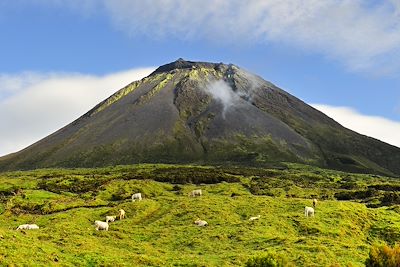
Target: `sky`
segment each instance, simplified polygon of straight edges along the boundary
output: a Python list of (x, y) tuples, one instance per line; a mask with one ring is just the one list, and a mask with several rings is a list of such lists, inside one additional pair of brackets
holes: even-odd
[(146, 76), (157, 67), (180, 58), (188, 60), (232, 63), (262, 77), (325, 113), (346, 127), (361, 133), (400, 147), (400, 0), (246, 0), (61, 0), (0, 0), (0, 156), (20, 150), (71, 122), (128, 83)]

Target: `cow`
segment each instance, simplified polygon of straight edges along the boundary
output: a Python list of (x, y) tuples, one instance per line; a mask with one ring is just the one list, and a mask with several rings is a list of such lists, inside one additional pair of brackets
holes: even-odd
[(103, 230), (108, 231), (109, 225), (107, 222), (99, 221), (96, 220), (95, 222), (96, 230)]
[(125, 218), (125, 211), (122, 209), (120, 209), (119, 212), (119, 220), (121, 220)]
[(318, 201), (316, 201), (318, 200), (314, 198), (313, 201), (313, 208), (315, 209)]
[(117, 216), (106, 216), (106, 221), (107, 223), (112, 222), (114, 222)]
[(202, 190), (200, 189), (194, 189), (196, 190), (192, 190), (189, 194), (189, 196), (194, 197), (198, 196), (202, 196)]
[(311, 207), (307, 207), (306, 205), (305, 210), (305, 216), (308, 217), (313, 217), (314, 215), (314, 209)]
[(249, 221), (251, 221), (258, 220), (260, 217), (260, 215), (257, 216), (251, 217), (250, 216)]
[(132, 202), (136, 202), (135, 201), (137, 198), (140, 202), (142, 200), (142, 196), (141, 193), (136, 193), (132, 195)]
[(35, 224), (22, 224), (24, 225), (19, 225), (17, 229), (18, 230), (28, 230), (39, 229), (39, 226)]
[(206, 221), (202, 220), (198, 220), (200, 219), (197, 220), (193, 223), (195, 224), (202, 227), (205, 226), (209, 225), (208, 224)]

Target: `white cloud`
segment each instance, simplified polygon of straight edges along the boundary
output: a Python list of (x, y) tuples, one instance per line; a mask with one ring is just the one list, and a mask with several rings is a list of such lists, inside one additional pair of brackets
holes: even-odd
[(216, 42), (265, 43), (269, 42), (282, 43), (290, 47), (307, 49), (344, 62), (348, 68), (357, 71), (391, 72), (400, 66), (400, 6), (397, 0), (384, 1), (376, 4), (370, 1), (358, 0), (241, 0), (189, 0), (185, 1), (175, 0), (154, 0), (150, 1), (134, 0), (103, 0), (103, 5), (115, 24), (124, 31), (132, 35), (143, 34), (159, 38), (170, 36), (186, 39), (208, 39)]
[(321, 111), (335, 120), (344, 126), (359, 133), (378, 139), (390, 144), (400, 147), (400, 122), (387, 119), (382, 117), (376, 116), (371, 116), (365, 115), (360, 113), (354, 109), (347, 107), (338, 107), (320, 104), (312, 104), (313, 107)]
[[(219, 0), (74, 0), (36, 0), (33, 4), (42, 5), (47, 5), (58, 8), (69, 8), (81, 14), (88, 15), (104, 15), (109, 16), (114, 24), (121, 30), (131, 35), (145, 35), (155, 38), (173, 37), (181, 39), (200, 40), (206, 39), (218, 43), (242, 43), (246, 44), (261, 43), (269, 43), (282, 44), (295, 49), (301, 48), (312, 53), (318, 53), (342, 62), (351, 70), (380, 74), (392, 73), (400, 68), (400, 0), (375, 1), (371, 0)], [(16, 0), (19, 4), (23, 3), (32, 5), (33, 1), (23, 0)]]
[(104, 76), (97, 76), (80, 74), (62, 73), (23, 73), (16, 75), (0, 75), (0, 119), (0, 155), (4, 155), (21, 149), (57, 130), (82, 115), (101, 101), (129, 83), (147, 76), (155, 68), (141, 68), (115, 73)]

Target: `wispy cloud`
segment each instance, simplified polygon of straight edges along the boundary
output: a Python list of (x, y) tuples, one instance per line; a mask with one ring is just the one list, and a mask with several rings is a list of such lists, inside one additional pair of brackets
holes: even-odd
[(131, 82), (148, 75), (155, 68), (141, 68), (115, 73), (104, 76), (97, 76), (74, 73), (31, 73), (27, 72), (15, 75), (0, 75), (0, 119), (0, 155), (17, 151), (44, 137), (62, 127), (82, 115), (95, 105), (109, 96), (119, 89)]
[(234, 43), (257, 44), (273, 43), (282, 44), (294, 49), (303, 49), (312, 53), (317, 53), (341, 62), (350, 70), (378, 74), (392, 73), (400, 69), (400, 5), (398, 0), (375, 1), (371, 0), (220, 0), (110, 0), (37, 0), (33, 2), (26, 0), (16, 0), (17, 3), (48, 5), (61, 8), (70, 8), (81, 14), (90, 15), (107, 15), (116, 27), (130, 35), (146, 35), (152, 38), (175, 38), (187, 40), (207, 40), (211, 42), (230, 44)]
[(312, 106), (321, 111), (335, 120), (344, 126), (359, 133), (375, 138), (390, 144), (400, 147), (400, 121), (395, 121), (387, 119), (382, 117), (376, 116), (370, 116), (362, 114), (356, 110), (348, 107), (338, 107), (320, 104), (312, 104)]
[(103, 0), (104, 7), (117, 27), (131, 35), (144, 34), (160, 38), (173, 36), (182, 39), (206, 39), (219, 43), (223, 42), (258, 43), (282, 43), (290, 47), (296, 48), (300, 47), (306, 50), (319, 53), (344, 63), (349, 69), (357, 71), (371, 71), (383, 73), (390, 72), (400, 67), (400, 6), (397, 1), (383, 1), (373, 5), (373, 1), (355, 0), (261, 0), (205, 0), (201, 1), (159, 0), (148, 1), (134, 0)]

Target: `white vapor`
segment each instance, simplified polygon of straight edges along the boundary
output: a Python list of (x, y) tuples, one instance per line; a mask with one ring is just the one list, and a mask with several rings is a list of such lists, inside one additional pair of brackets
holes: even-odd
[(357, 132), (380, 140), (395, 146), (400, 147), (400, 122), (387, 119), (382, 117), (376, 116), (371, 116), (365, 115), (360, 113), (354, 109), (347, 107), (338, 107), (320, 104), (312, 104), (313, 107), (321, 111), (341, 124), (346, 127)]
[(236, 104), (238, 104), (239, 100), (239, 96), (235, 94), (230, 86), (223, 80), (215, 80), (207, 83), (205, 87), (204, 86), (206, 93), (207, 93), (212, 96), (212, 98), (221, 103), (223, 108), (222, 115), (224, 119), (225, 117), (226, 112)]
[(146, 76), (152, 72), (155, 68), (142, 68), (140, 69), (134, 69), (102, 76), (97, 76), (80, 74), (62, 73), (23, 73), (15, 75), (0, 74), (0, 156), (17, 151), (29, 145), (55, 131), (76, 119), (100, 102), (121, 88), (133, 81), (138, 80)]

